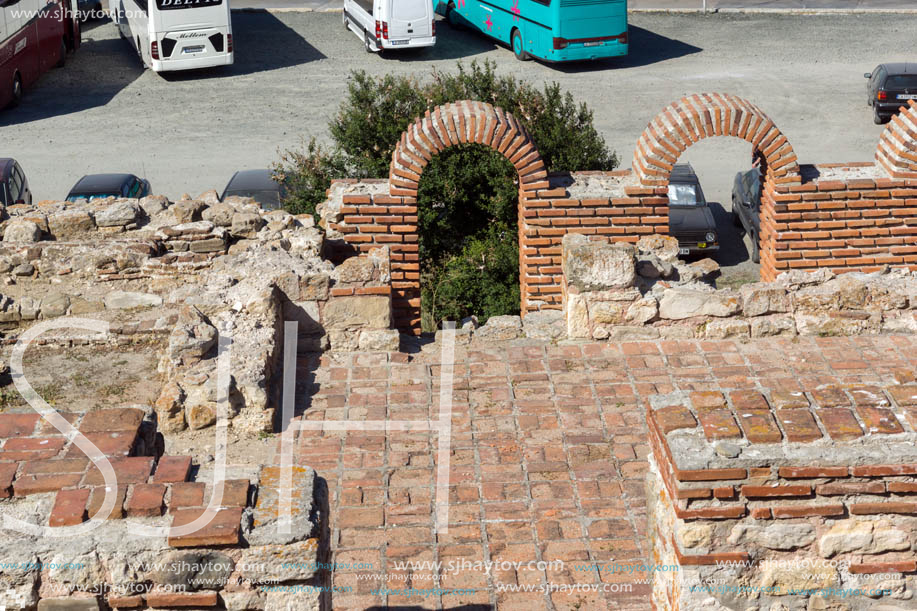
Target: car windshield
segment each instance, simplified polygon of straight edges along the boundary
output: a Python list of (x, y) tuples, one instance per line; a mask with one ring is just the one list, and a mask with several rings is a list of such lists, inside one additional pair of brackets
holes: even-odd
[(696, 206), (700, 205), (698, 201), (696, 185), (684, 183), (670, 183), (668, 187), (668, 196), (670, 205), (679, 206)]
[(226, 193), (224, 197), (234, 196), (239, 197), (249, 197), (255, 199), (265, 209), (277, 209), (281, 208), (281, 196), (279, 192), (274, 190), (234, 190)]
[(67, 198), (67, 201), (71, 202), (75, 202), (79, 200), (86, 200), (90, 201), (96, 199), (106, 198), (113, 197), (120, 197), (120, 194), (110, 193), (101, 193), (97, 194), (80, 194), (72, 195)]
[(888, 77), (885, 84), (885, 89), (917, 89), (917, 74), (912, 75), (893, 75)]

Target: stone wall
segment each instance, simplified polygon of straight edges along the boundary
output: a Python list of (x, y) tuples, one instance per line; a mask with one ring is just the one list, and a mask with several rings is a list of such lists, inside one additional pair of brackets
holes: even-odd
[[(21, 332), (38, 322), (65, 316), (89, 318), (109, 322), (109, 341), (151, 341), (161, 352), (162, 393), (156, 405), (163, 431), (208, 427), (215, 422), (217, 343), (218, 329), (233, 336), (231, 404), (234, 427), (252, 431), (271, 430), (279, 389), (272, 381), (278, 373), (284, 320), (299, 322), (299, 350), (398, 349), (398, 333), (392, 329), (389, 250), (376, 248), (337, 267), (320, 257), (325, 238), (309, 215), (294, 216), (284, 211), (264, 212), (250, 200), (235, 198), (220, 203), (214, 191), (173, 203), (158, 195), (138, 200), (108, 199), (76, 203), (43, 202), (33, 207), (11, 205), (2, 213), (0, 252), (0, 320), (6, 344), (14, 343)], [(44, 343), (83, 341), (87, 333), (56, 330), (41, 337)]]
[(917, 388), (912, 373), (899, 372), (896, 385), (821, 386), (805, 391), (768, 390), (731, 392), (703, 391), (653, 396), (646, 412), (652, 451), (647, 482), (648, 522), (652, 564), (668, 568), (653, 572), (653, 601), (657, 609), (889, 609), (912, 609), (917, 581), (917, 481)]
[(871, 273), (853, 272), (836, 276), (830, 269), (822, 269), (815, 273), (792, 271), (780, 274), (775, 281), (751, 283), (734, 290), (713, 288), (718, 266), (709, 258), (686, 264), (677, 259), (678, 245), (674, 238), (659, 236), (642, 238), (633, 246), (569, 233), (563, 240), (563, 290), (566, 333), (569, 338), (615, 339), (690, 338), (722, 339), (726, 338), (809, 335), (849, 335), (884, 332), (917, 333), (917, 272), (887, 268)]

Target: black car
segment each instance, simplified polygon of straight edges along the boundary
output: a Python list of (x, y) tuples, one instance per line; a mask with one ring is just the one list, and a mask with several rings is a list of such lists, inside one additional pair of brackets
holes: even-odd
[(719, 248), (715, 219), (706, 201), (697, 176), (692, 167), (687, 164), (679, 164), (674, 166), (670, 176), (668, 189), (669, 207), (669, 233), (678, 240), (680, 255), (687, 255), (716, 252)]
[(735, 226), (743, 228), (750, 239), (752, 244), (751, 260), (755, 263), (760, 263), (759, 245), (760, 225), (760, 207), (762, 183), (761, 172), (756, 166), (750, 170), (738, 173), (735, 178), (732, 195), (733, 222)]
[(80, 199), (91, 200), (109, 197), (126, 198), (141, 198), (151, 194), (151, 188), (149, 182), (132, 174), (120, 173), (113, 173), (109, 174), (93, 174), (82, 177), (71, 189), (67, 196), (66, 201), (74, 202)]
[(26, 204), (30, 205), (32, 202), (32, 196), (28, 182), (22, 169), (18, 162), (13, 159), (7, 158), (0, 158), (0, 204), (6, 206), (16, 204)]
[(257, 169), (253, 170), (245, 170), (236, 172), (227, 184), (221, 197), (221, 201), (230, 196), (247, 197), (252, 198), (259, 203), (262, 209), (269, 210), (280, 209), (286, 196), (284, 185), (274, 180), (273, 171), (265, 169)]
[(913, 62), (884, 63), (878, 66), (870, 73), (863, 74), (867, 80), (867, 104), (873, 107), (874, 121), (877, 124), (888, 122), (893, 114), (897, 113), (901, 106), (906, 106), (909, 100), (917, 100), (917, 63)]

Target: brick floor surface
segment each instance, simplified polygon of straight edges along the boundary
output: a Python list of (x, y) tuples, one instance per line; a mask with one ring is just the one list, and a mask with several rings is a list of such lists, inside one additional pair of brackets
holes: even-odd
[[(904, 336), (877, 336), (715, 341), (689, 340), (560, 345), (527, 342), (455, 348), (448, 533), (434, 531), (437, 433), (418, 432), (306, 431), (299, 434), (296, 463), (313, 467), (328, 484), (334, 586), (351, 590), (334, 594), (334, 609), (366, 609), (384, 605), (429, 609), (649, 609), (649, 573), (614, 569), (609, 564), (631, 566), (648, 562), (644, 486), (648, 449), (644, 411), (647, 396), (675, 391), (731, 391), (779, 389), (782, 402), (799, 401), (793, 391), (810, 391), (823, 384), (889, 384), (917, 365), (917, 339)], [(441, 364), (438, 344), (417, 353), (331, 355), (300, 359), (300, 411), (307, 420), (422, 420), (438, 418)], [(403, 591), (437, 587), (468, 588), (474, 593), (425, 595)], [(391, 590), (386, 596), (372, 593), (381, 587)], [(485, 562), (501, 562), (485, 571)]]

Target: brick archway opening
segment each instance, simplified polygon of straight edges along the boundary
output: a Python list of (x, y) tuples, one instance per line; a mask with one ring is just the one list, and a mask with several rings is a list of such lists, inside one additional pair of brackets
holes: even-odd
[(738, 138), (751, 143), (754, 154), (760, 155), (766, 168), (760, 207), (761, 235), (758, 235), (762, 278), (769, 279), (776, 275), (775, 202), (780, 201), (780, 193), (803, 184), (796, 153), (787, 138), (768, 116), (750, 101), (730, 94), (709, 93), (688, 96), (668, 105), (650, 122), (637, 142), (633, 160), (633, 172), (644, 187), (667, 188), (673, 167), (688, 148), (703, 139), (721, 136)]
[[(547, 173), (542, 159), (527, 131), (510, 113), (486, 103), (471, 101), (460, 101), (438, 107), (415, 120), (403, 134), (393, 153), (389, 178), (389, 193), (393, 204), (398, 204), (399, 213), (405, 220), (403, 232), (417, 237), (417, 192), (424, 169), (437, 154), (451, 147), (466, 144), (479, 144), (502, 154), (514, 167), (518, 176), (519, 195), (518, 216), (521, 232), (528, 205), (536, 196), (537, 190), (546, 188)], [(397, 328), (419, 334), (421, 329), (421, 305), (420, 266), (416, 243), (391, 243), (392, 302), (394, 321)], [(520, 243), (520, 290), (522, 297), (521, 311), (526, 311), (525, 258)]]

